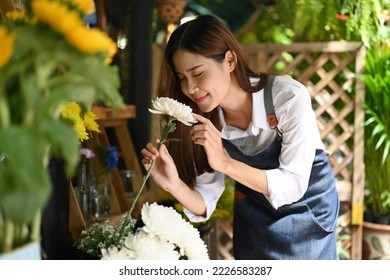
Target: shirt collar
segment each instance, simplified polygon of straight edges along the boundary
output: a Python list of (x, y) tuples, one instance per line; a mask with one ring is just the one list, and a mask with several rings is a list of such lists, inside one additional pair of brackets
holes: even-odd
[(253, 93), (252, 96), (253, 105), (252, 106), (252, 118), (253, 126), (258, 127), (256, 128), (264, 129), (268, 128), (268, 126), (265, 108), (264, 101), (264, 90), (260, 90), (260, 91)]
[(221, 134), (222, 138), (227, 139), (232, 139), (244, 137), (250, 135), (258, 135), (261, 129), (265, 129), (269, 127), (267, 122), (263, 96), (264, 94), (264, 90), (257, 91), (259, 92), (252, 93), (252, 99), (253, 103), (252, 108), (252, 121), (246, 131), (243, 131), (232, 127), (226, 124), (223, 113), (222, 109), (218, 108), (222, 129)]

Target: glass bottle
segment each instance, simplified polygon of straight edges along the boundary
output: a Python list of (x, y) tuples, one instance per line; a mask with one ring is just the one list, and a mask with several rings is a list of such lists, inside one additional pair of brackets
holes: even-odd
[(78, 180), (76, 192), (77, 197), (80, 209), (84, 217), (84, 219), (88, 219), (89, 217), (89, 190), (87, 182), (87, 168), (85, 163), (81, 163), (79, 166), (78, 176)]
[(127, 170), (121, 170), (120, 173), (123, 185), (126, 193), (128, 197), (130, 197), (134, 195), (135, 191), (135, 180), (136, 174), (134, 170), (129, 170), (125, 169)]
[(108, 215), (111, 214), (111, 187), (110, 182), (107, 176), (101, 176), (100, 180), (99, 181), (99, 191), (102, 198), (102, 212), (104, 215)]
[(102, 211), (103, 205), (101, 192), (100, 194), (99, 190), (98, 183), (95, 176), (91, 176), (88, 178), (89, 192), (89, 213), (92, 220), (99, 219), (102, 215)]

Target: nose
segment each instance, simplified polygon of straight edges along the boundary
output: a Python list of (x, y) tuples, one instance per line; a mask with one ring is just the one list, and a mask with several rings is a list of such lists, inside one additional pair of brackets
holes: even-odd
[(189, 94), (193, 94), (199, 91), (199, 87), (192, 81), (188, 81), (188, 86), (187, 84)]

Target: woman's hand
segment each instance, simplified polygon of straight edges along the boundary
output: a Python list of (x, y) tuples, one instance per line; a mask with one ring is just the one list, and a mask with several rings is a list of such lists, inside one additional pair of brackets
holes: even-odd
[(193, 116), (202, 124), (194, 125), (190, 132), (191, 138), (194, 142), (196, 144), (202, 145), (207, 155), (208, 161), (211, 167), (215, 170), (224, 173), (223, 171), (227, 163), (228, 158), (223, 149), (222, 141), (220, 131), (214, 126), (210, 120), (200, 115), (193, 113)]
[(146, 170), (150, 169), (153, 160), (155, 160), (155, 164), (151, 172), (151, 176), (156, 183), (163, 189), (171, 194), (187, 209), (198, 215), (205, 215), (206, 211), (205, 201), (198, 191), (194, 190), (189, 187), (179, 178), (176, 166), (165, 145), (161, 145), (158, 150), (153, 144), (149, 143), (145, 148), (140, 151), (143, 157), (142, 162)]
[(171, 193), (173, 189), (180, 181), (177, 170), (172, 158), (169, 153), (165, 145), (163, 143), (158, 150), (152, 143), (148, 143), (145, 148), (140, 151), (143, 157), (142, 163), (146, 170), (149, 170), (151, 166), (153, 160), (155, 160), (155, 164), (151, 172), (151, 176), (154, 181), (162, 188), (166, 191)]

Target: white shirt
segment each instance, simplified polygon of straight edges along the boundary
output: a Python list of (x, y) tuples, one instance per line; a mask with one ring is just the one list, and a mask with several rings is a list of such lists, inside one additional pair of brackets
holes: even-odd
[[(265, 170), (267, 178), (269, 195), (267, 198), (275, 209), (283, 205), (292, 203), (299, 200), (304, 194), (307, 189), (316, 149), (324, 150), (324, 145), (320, 137), (315, 114), (312, 108), (310, 94), (307, 88), (296, 80), (282, 76), (275, 76), (272, 92), (275, 111), (278, 122), (277, 126), (283, 135), (279, 165), (277, 169)], [(248, 155), (253, 155), (267, 148), (277, 136), (275, 131), (268, 126), (263, 98), (264, 90), (252, 94), (253, 100), (252, 121), (245, 131), (228, 125), (225, 122), (222, 110), (220, 110), (222, 129), (221, 134), (222, 138), (229, 140)], [(207, 220), (215, 209), (219, 198), (224, 189), (224, 175), (217, 172), (204, 174), (197, 177), (195, 188), (203, 196), (207, 210), (206, 217), (198, 216), (185, 209), (185, 213), (191, 221), (196, 222)]]

